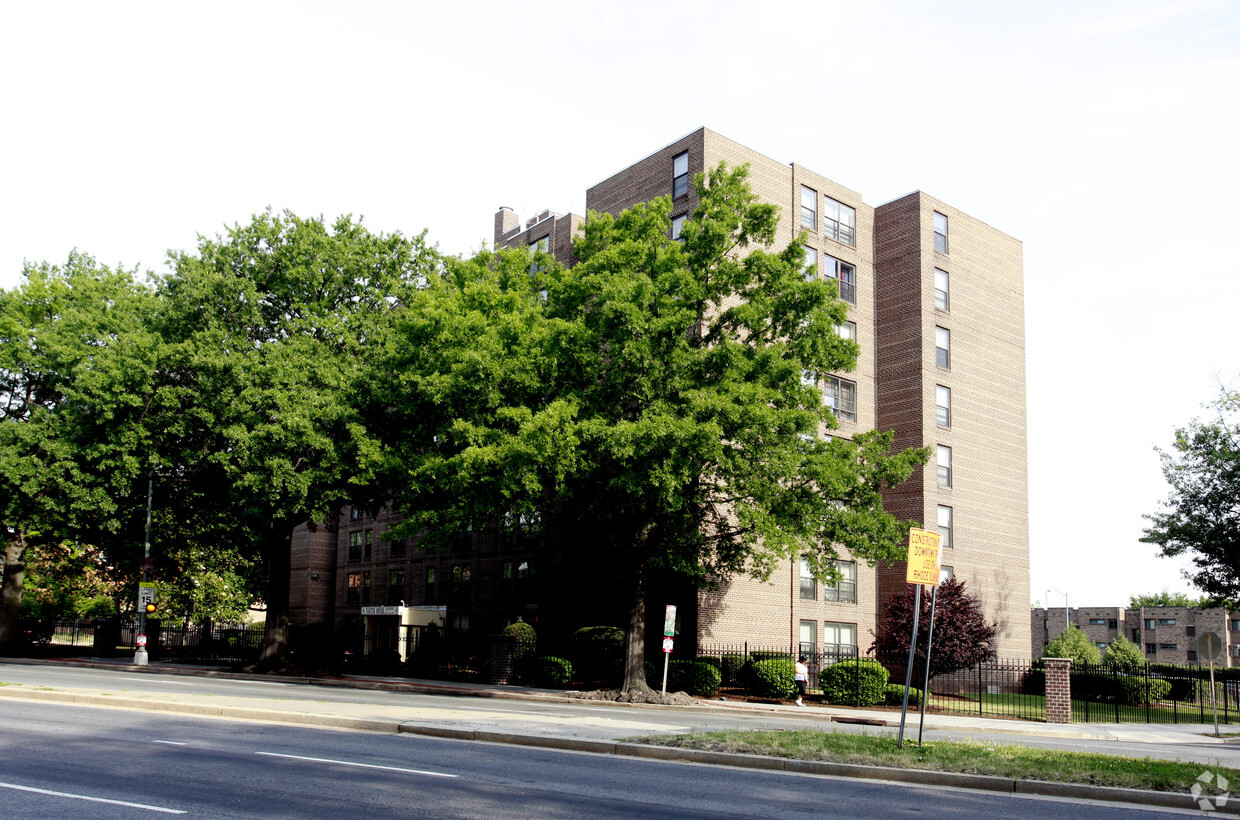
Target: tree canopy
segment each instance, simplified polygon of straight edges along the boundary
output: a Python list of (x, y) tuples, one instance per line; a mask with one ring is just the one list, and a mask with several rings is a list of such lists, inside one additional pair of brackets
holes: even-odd
[(890, 454), (891, 434), (869, 431), (848, 439), (821, 435), (836, 424), (810, 374), (844, 373), (854, 365), (858, 347), (835, 330), (847, 317), (833, 282), (807, 280), (800, 240), (772, 253), (778, 209), (757, 201), (747, 183), (747, 169), (722, 166), (695, 181), (700, 201), (675, 241), (671, 238), (670, 199), (660, 198), (617, 215), (590, 213), (574, 247), (579, 264), (565, 269), (546, 256), (504, 250), (453, 263), (414, 297), (401, 318), (385, 370), (394, 380), (377, 403), (387, 418), (388, 476), (410, 528), (446, 534), (497, 516), (519, 515), (538, 520), (580, 556), (604, 556), (609, 583), (629, 591), (626, 688), (643, 689), (644, 592), (654, 576), (671, 576), (703, 584), (743, 571), (765, 578), (780, 560), (805, 556), (823, 577), (842, 548), (864, 562), (898, 557), (908, 528), (882, 510), (881, 491), (908, 478), (927, 455), (921, 449)]
[[(966, 582), (953, 578), (939, 584), (934, 608), (933, 643), (931, 650), (930, 673), (932, 677), (967, 668), (994, 657), (997, 624), (987, 622), (976, 599), (967, 591)], [(905, 589), (892, 593), (884, 604), (884, 616), (872, 646), (872, 650), (897, 656), (908, 651), (912, 630), (915, 594), (915, 587), (907, 584)], [(927, 640), (930, 635), (931, 596), (922, 594), (915, 659), (915, 669), (925, 669)]]
[(1106, 648), (1103, 658), (1103, 663), (1122, 671), (1129, 671), (1137, 669), (1146, 663), (1146, 659), (1139, 646), (1128, 640), (1122, 635), (1118, 635)]
[(1091, 664), (1098, 664), (1101, 660), (1101, 654), (1098, 649), (1085, 633), (1072, 623), (1069, 628), (1051, 640), (1042, 653), (1042, 658), (1069, 658), (1074, 665)]
[(1211, 599), (1207, 597), (1194, 598), (1183, 592), (1172, 592), (1164, 588), (1160, 593), (1145, 593), (1130, 596), (1128, 607), (1134, 609), (1144, 607), (1184, 607), (1188, 608), (1211, 605)]
[(1188, 555), (1193, 567), (1185, 572), (1185, 577), (1213, 599), (1240, 600), (1240, 419), (1240, 394), (1226, 391), (1212, 404), (1217, 416), (1211, 420), (1194, 420), (1186, 428), (1177, 429), (1171, 451), (1159, 450), (1163, 474), (1171, 488), (1171, 493), (1158, 512), (1145, 516), (1151, 523), (1141, 541), (1158, 546), (1164, 557)]

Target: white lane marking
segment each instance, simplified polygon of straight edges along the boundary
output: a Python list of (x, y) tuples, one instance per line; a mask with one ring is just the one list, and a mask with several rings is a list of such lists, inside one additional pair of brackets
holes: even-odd
[(189, 745), (185, 742), (178, 742), (163, 740), (154, 740), (153, 743), (180, 746), (184, 746)]
[(238, 679), (225, 679), (217, 679), (216, 682), (227, 682), (241, 684), (275, 686), (289, 686), (293, 684), (279, 682), (257, 681)]
[[(173, 685), (192, 686), (196, 683), (165, 680), (161, 678), (157, 680), (162, 683)], [(151, 682), (152, 678), (145, 676), (141, 677), (122, 677), (121, 680)]]
[(383, 770), (448, 778), (457, 778), (459, 775), (378, 765), (328, 759), (275, 753), (257, 752), (258, 755), (305, 761)]
[(0, 787), (21, 791), (53, 796), (122, 806), (171, 814), (185, 814), (186, 811), (125, 801), (107, 799), (30, 787), (6, 783), (0, 783)]

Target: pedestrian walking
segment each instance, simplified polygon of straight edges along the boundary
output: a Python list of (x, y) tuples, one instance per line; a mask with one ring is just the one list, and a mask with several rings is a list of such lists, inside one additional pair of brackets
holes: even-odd
[(796, 662), (794, 679), (798, 692), (796, 701), (796, 705), (800, 706), (804, 706), (803, 698), (807, 691), (809, 677), (809, 673), (806, 656), (801, 655)]

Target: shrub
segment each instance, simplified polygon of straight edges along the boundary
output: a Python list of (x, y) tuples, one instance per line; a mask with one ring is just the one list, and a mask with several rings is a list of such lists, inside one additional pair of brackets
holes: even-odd
[(793, 661), (793, 656), (791, 652), (772, 650), (756, 650), (750, 653), (751, 659), (755, 662), (778, 659)]
[(713, 656), (709, 656), (701, 655), (696, 658), (696, 661), (700, 663), (705, 663), (712, 666), (716, 669), (722, 671), (722, 663), (721, 659)]
[[(887, 684), (883, 690), (883, 700), (886, 706), (903, 707), (904, 690), (904, 686), (899, 684)], [(916, 688), (909, 687), (909, 706), (920, 706), (922, 691)]]
[(1144, 667), (1146, 660), (1140, 648), (1120, 634), (1107, 648), (1103, 657), (1104, 664), (1122, 671), (1132, 671)]
[(668, 691), (684, 691), (694, 695), (705, 696), (714, 692), (720, 684), (721, 676), (719, 669), (713, 664), (699, 660), (695, 661), (681, 660), (670, 662), (668, 669)]
[(725, 654), (720, 657), (722, 678), (722, 683), (730, 685), (742, 682), (742, 671), (749, 661), (744, 654), (734, 653)]
[(624, 629), (612, 626), (589, 626), (580, 628), (573, 633), (570, 643), (572, 661), (580, 679), (595, 682), (603, 681), (611, 685), (617, 684), (623, 679), (625, 636)]
[(1100, 664), (1101, 656), (1097, 648), (1083, 632), (1073, 624), (1069, 628), (1054, 639), (1045, 647), (1041, 658), (1070, 658), (1073, 666), (1088, 664)]
[(1167, 698), (1171, 691), (1172, 685), (1171, 681), (1160, 678), (1134, 677), (1119, 677), (1118, 682), (1118, 695), (1122, 704), (1129, 705), (1144, 705), (1148, 703), (1156, 703)]
[(521, 667), (521, 678), (530, 685), (549, 688), (559, 688), (565, 686), (572, 680), (573, 670), (572, 664), (568, 660), (553, 656), (530, 656), (523, 661)]
[(524, 643), (532, 643), (536, 642), (537, 636), (534, 627), (530, 624), (520, 621), (507, 625), (502, 631), (501, 634), (507, 637), (514, 638)]
[(819, 683), (827, 703), (864, 706), (875, 705), (883, 701), (885, 689), (889, 680), (889, 673), (877, 660), (861, 658), (843, 660), (827, 668), (819, 674)]
[(754, 661), (748, 669), (749, 686), (755, 695), (762, 697), (791, 697), (797, 692), (794, 662), (788, 657), (777, 657), (768, 659)]

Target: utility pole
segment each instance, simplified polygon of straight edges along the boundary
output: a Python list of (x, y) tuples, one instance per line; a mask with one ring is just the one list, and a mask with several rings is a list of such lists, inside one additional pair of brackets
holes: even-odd
[(144, 550), (144, 558), (139, 587), (138, 602), (138, 634), (136, 640), (137, 645), (133, 663), (140, 666), (148, 665), (148, 653), (146, 647), (146, 617), (148, 609), (154, 612), (154, 587), (146, 583), (153, 579), (153, 560), (151, 554), (150, 536), (152, 512), (153, 477), (148, 473), (148, 498), (145, 523)]

